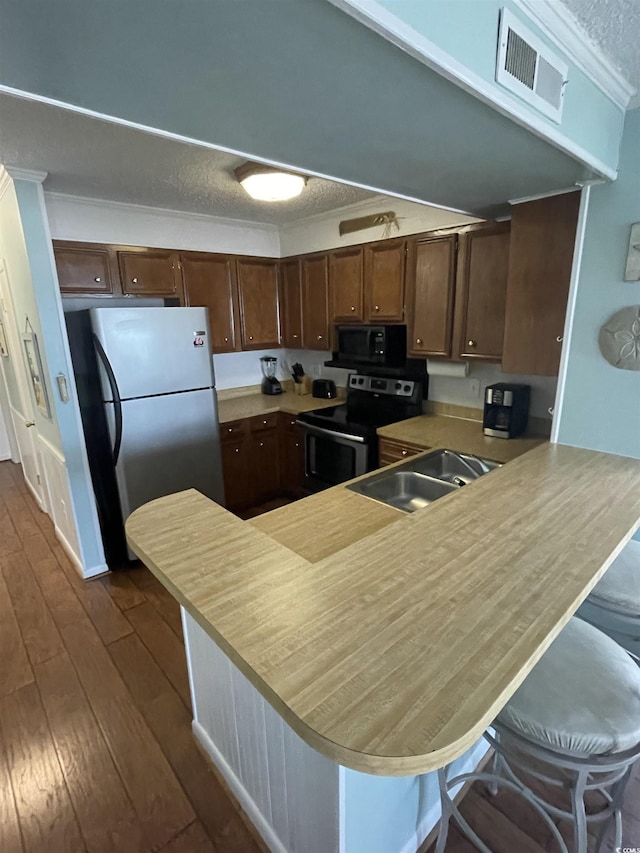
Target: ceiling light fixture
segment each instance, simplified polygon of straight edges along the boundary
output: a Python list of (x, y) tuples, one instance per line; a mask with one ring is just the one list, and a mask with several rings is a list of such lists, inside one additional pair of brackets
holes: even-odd
[(302, 191), (308, 180), (305, 176), (275, 167), (255, 163), (247, 162), (234, 170), (234, 174), (245, 190), (252, 198), (262, 201), (284, 201), (298, 196)]

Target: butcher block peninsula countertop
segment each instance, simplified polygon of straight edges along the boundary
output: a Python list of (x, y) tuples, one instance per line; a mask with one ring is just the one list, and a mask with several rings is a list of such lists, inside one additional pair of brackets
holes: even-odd
[[(473, 745), (520, 684), (640, 524), (640, 461), (565, 446), (544, 444), (412, 515), (392, 511), (396, 518), (368, 535), (357, 527), (360, 512), (368, 513), (374, 502), (352, 493), (342, 508), (354, 517), (354, 543), (312, 560), (192, 490), (156, 500), (135, 511), (125, 524), (131, 548), (300, 736), (317, 751), (350, 768), (379, 775), (416, 775), (443, 766)], [(297, 503), (308, 508), (307, 525), (322, 526), (311, 497)], [(297, 532), (304, 553), (304, 523)]]

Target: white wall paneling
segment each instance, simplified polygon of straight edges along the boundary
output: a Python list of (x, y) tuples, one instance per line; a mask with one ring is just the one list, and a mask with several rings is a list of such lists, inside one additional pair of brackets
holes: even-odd
[(339, 767), (312, 749), (294, 732), (192, 618), (182, 612), (197, 715), (193, 725), (194, 733), (222, 774), (271, 850), (280, 853), (338, 853), (338, 821)]
[[(12, 458), (12, 450), (10, 441), (9, 430), (13, 426), (9, 427), (9, 420), (8, 409), (4, 404), (4, 399), (0, 393), (0, 461), (8, 460)], [(2, 380), (0, 376), (0, 383)], [(5, 409), (7, 413), (5, 415)]]
[(10, 410), (19, 450), (23, 473), (26, 484), (39, 507), (44, 510), (45, 506), (41, 491), (41, 481), (38, 454), (35, 446), (33, 429), (26, 426), (26, 421), (23, 415), (11, 406)]
[(38, 439), (40, 457), (45, 478), (45, 490), (48, 506), (48, 512), (54, 524), (56, 536), (61, 543), (65, 551), (81, 576), (85, 576), (79, 554), (79, 548), (74, 520), (67, 472), (64, 458), (61, 453), (40, 435)]

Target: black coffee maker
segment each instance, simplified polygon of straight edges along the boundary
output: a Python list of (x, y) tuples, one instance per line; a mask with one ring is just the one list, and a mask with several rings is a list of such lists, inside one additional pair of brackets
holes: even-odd
[(513, 438), (523, 433), (527, 427), (530, 396), (530, 386), (522, 384), (498, 383), (486, 387), (485, 392), (483, 427), (484, 435), (503, 438)]

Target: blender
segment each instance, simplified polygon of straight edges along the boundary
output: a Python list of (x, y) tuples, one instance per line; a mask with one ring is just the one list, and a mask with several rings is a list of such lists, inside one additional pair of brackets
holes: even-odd
[(260, 358), (263, 377), (261, 388), (263, 394), (270, 395), (277, 395), (282, 393), (283, 391), (280, 381), (276, 377), (276, 373), (277, 359), (272, 356), (265, 356)]

